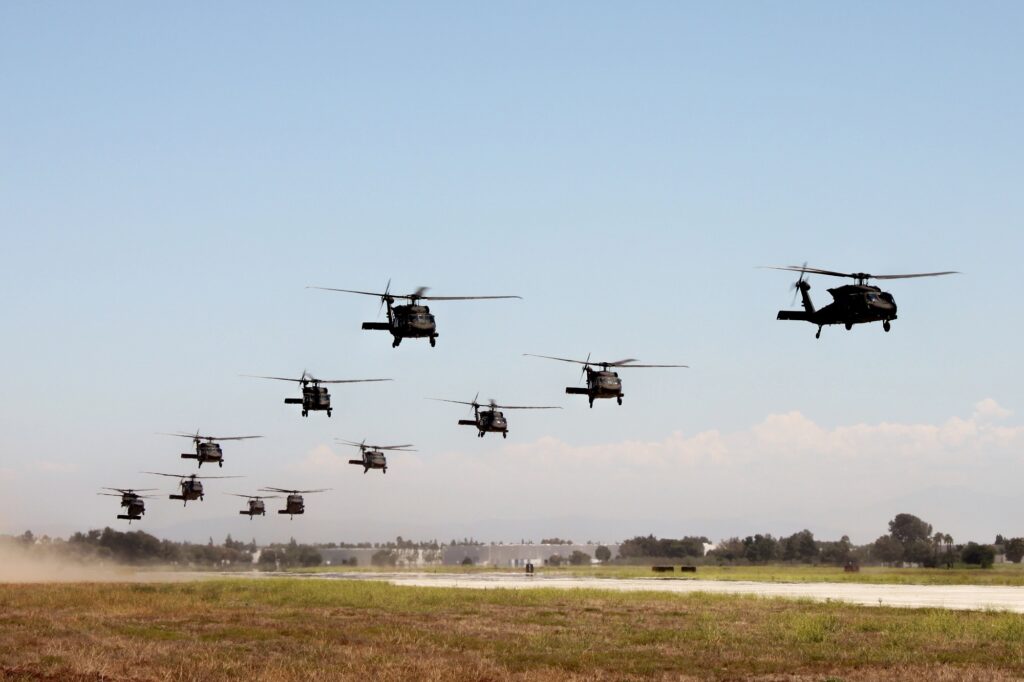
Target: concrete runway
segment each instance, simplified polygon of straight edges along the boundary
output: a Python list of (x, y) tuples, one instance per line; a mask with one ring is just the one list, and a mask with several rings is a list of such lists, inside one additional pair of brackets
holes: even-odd
[(826, 601), (833, 600), (859, 605), (916, 608), (937, 608), (967, 610), (996, 610), (1024, 613), (1024, 587), (951, 585), (889, 585), (846, 583), (781, 583), (684, 579), (626, 579), (535, 576), (529, 579), (521, 573), (511, 574), (482, 573), (473, 574), (380, 573), (311, 574), (317, 578), (359, 580), (383, 580), (396, 585), (480, 589), (532, 589), (541, 588), (574, 589), (584, 588), (605, 590), (686, 593), (698, 592)]

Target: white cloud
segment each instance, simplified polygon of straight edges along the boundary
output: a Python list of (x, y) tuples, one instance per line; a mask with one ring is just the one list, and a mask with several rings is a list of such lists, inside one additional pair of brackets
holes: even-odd
[[(882, 422), (823, 427), (799, 412), (770, 415), (748, 429), (730, 433), (708, 431), (687, 435), (678, 431), (659, 441), (629, 441), (579, 446), (550, 436), (528, 443), (503, 443), (493, 452), (396, 453), (389, 456), (388, 476), (349, 477), (348, 452), (338, 454), (325, 444), (310, 451), (297, 468), (325, 479), (332, 478), (346, 491), (343, 505), (348, 515), (358, 513), (397, 523), (479, 523), (479, 534), (486, 537), (488, 519), (555, 519), (570, 516), (594, 520), (635, 521), (639, 530), (650, 528), (651, 519), (672, 528), (695, 532), (708, 525), (730, 532), (792, 532), (791, 524), (847, 533), (866, 541), (884, 531), (884, 522), (898, 511), (927, 511), (889, 508), (908, 495), (923, 495), (923, 506), (941, 511), (946, 502), (940, 493), (929, 497), (929, 489), (964, 485), (987, 496), (1010, 495), (1015, 489), (1006, 468), (1019, 466), (1024, 442), (1024, 426), (997, 425), (993, 416), (1005, 418), (1008, 412), (991, 399), (978, 403), (970, 417), (952, 417), (938, 424)], [(952, 518), (933, 522), (960, 535), (971, 533)], [(992, 514), (1010, 515), (993, 507)]]

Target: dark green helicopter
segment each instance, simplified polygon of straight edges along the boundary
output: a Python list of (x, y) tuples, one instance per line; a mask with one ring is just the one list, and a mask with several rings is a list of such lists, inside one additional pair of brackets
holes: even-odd
[(240, 510), (238, 514), (248, 515), (251, 521), (254, 515), (266, 516), (266, 512), (264, 500), (281, 497), (278, 495), (267, 495), (259, 496), (231, 493), (226, 494), (247, 499), (247, 510)]
[(140, 520), (145, 513), (145, 506), (144, 499), (151, 499), (155, 496), (139, 494), (146, 492), (152, 492), (157, 489), (130, 489), (104, 488), (102, 489), (115, 492), (102, 492), (97, 494), (101, 495), (119, 497), (121, 498), (121, 507), (125, 508), (125, 513), (117, 515), (117, 519), (128, 520), (130, 525), (132, 520)]
[(300, 378), (296, 379), (284, 377), (253, 375), (240, 375), (245, 377), (297, 382), (301, 384), (302, 398), (284, 398), (284, 404), (302, 404), (302, 416), (307, 418), (310, 411), (326, 411), (328, 418), (332, 415), (331, 397), (327, 388), (320, 384), (336, 384), (393, 381), (389, 378), (383, 379), (360, 379), (326, 380), (318, 379), (304, 370)]
[[(777, 319), (807, 321), (819, 326), (815, 338), (819, 338), (824, 325), (843, 324), (848, 331), (853, 325), (881, 321), (885, 332), (890, 332), (891, 321), (897, 319), (897, 308), (893, 295), (867, 283), (869, 279), (886, 280), (941, 276), (960, 273), (954, 271), (893, 275), (874, 275), (866, 273), (842, 273), (805, 266), (761, 266), (770, 269), (799, 272), (801, 276), (793, 286), (802, 298), (803, 311), (782, 310), (778, 312)], [(804, 277), (808, 273), (853, 279), (856, 283), (828, 289), (833, 298), (833, 302), (820, 309), (815, 308), (808, 293), (811, 287)]]
[(380, 469), (385, 475), (388, 467), (385, 451), (416, 452), (411, 444), (387, 445), (389, 446), (367, 444), (365, 439), (361, 442), (348, 441), (343, 439), (336, 439), (336, 442), (349, 446), (360, 448), (360, 459), (349, 460), (348, 464), (363, 466), (365, 475), (370, 469)]
[(555, 360), (583, 365), (582, 372), (586, 372), (587, 387), (565, 387), (566, 394), (574, 394), (587, 395), (589, 399), (589, 405), (592, 409), (595, 399), (608, 399), (615, 398), (620, 406), (624, 395), (622, 388), (622, 383), (615, 369), (628, 368), (687, 368), (687, 365), (664, 365), (634, 364), (640, 361), (631, 358), (610, 362), (598, 362), (590, 360), (590, 353), (585, 361), (576, 360), (550, 356), (530, 354), (523, 354), (528, 356)]
[(197, 460), (200, 469), (203, 463), (217, 463), (219, 467), (223, 467), (223, 454), (222, 449), (218, 441), (254, 439), (263, 437), (258, 435), (252, 436), (218, 437), (200, 435), (198, 431), (194, 434), (188, 433), (165, 433), (159, 434), (188, 438), (193, 440), (196, 449), (196, 453), (182, 453), (180, 458)]
[(201, 477), (196, 474), (184, 475), (171, 474), (156, 472), (141, 472), (143, 473), (175, 478), (179, 478), (180, 494), (176, 495), (169, 495), (169, 499), (176, 500), (182, 500), (183, 504), (187, 506), (187, 501), (204, 500), (204, 490), (202, 480), (209, 479), (216, 479), (239, 478), (241, 476), (205, 476)]
[[(439, 300), (443, 301), (466, 300), (522, 299), (513, 295), (491, 296), (426, 296), (427, 287), (421, 287), (411, 294), (403, 295), (390, 294), (390, 278), (384, 292), (380, 293), (312, 286), (308, 288), (381, 297), (381, 307), (387, 304), (388, 322), (362, 322), (362, 330), (385, 330), (390, 332), (393, 337), (393, 347), (398, 347), (404, 338), (428, 338), (431, 346), (435, 346), (438, 335), (434, 316), (428, 306), (419, 305), (420, 300)], [(393, 305), (396, 299), (407, 299), (409, 304)]]
[(303, 515), (305, 510), (303, 495), (308, 494), (326, 492), (332, 489), (300, 490), (291, 490), (272, 487), (264, 487), (259, 490), (262, 491), (286, 494), (286, 505), (284, 509), (277, 510), (279, 514), (288, 514), (292, 519), (294, 515)]
[(490, 400), (487, 409), (481, 409), (482, 405), (478, 402), (479, 392), (471, 402), (433, 398), (431, 400), (467, 405), (473, 409), (474, 416), (472, 420), (464, 419), (458, 420), (459, 425), (475, 426), (478, 431), (478, 437), (484, 437), (488, 432), (501, 433), (503, 438), (507, 438), (508, 432), (508, 426), (507, 421), (501, 409), (563, 409), (558, 406), (520, 406), (498, 405), (494, 399)]

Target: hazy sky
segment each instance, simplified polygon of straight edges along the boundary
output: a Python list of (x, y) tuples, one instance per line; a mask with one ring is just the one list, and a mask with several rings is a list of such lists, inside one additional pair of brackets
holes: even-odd
[[(1024, 533), (1018, 484), (1024, 443), (1019, 276), (1024, 240), (1024, 53), (1019, 36), (1024, 7), (1016, 3), (879, 3), (411, 4), (269, 3), (21, 3), (0, 4), (0, 227), (3, 231), (0, 433), (0, 532), (66, 532), (116, 523), (117, 500), (94, 495), (98, 486), (173, 487), (139, 471), (191, 472), (195, 465), (177, 458), (189, 443), (155, 433), (198, 428), (221, 435), (264, 434), (263, 440), (227, 445), (224, 473), (246, 475), (241, 481), (212, 481), (201, 505), (153, 500), (142, 528), (171, 538), (222, 535), (328, 540), (465, 535), (504, 540), (555, 534), (613, 540), (635, 533), (789, 533), (801, 528), (868, 541), (899, 511), (915, 512), (960, 539)], [(754, 266), (805, 262), (831, 269), (894, 273), (955, 269), (963, 276), (890, 282), (901, 313), (888, 335), (877, 325), (827, 329), (816, 342), (812, 325), (773, 320), (790, 302), (792, 276)], [(393, 351), (388, 334), (359, 330), (378, 310), (374, 299), (308, 290), (306, 284), (376, 290), (390, 277), (397, 292), (428, 285), (439, 295), (520, 294), (524, 301), (437, 303), (439, 347), (410, 341)], [(580, 376), (573, 366), (520, 356), (524, 353), (691, 364), (691, 370), (624, 370), (625, 405), (563, 394)], [(394, 377), (395, 383), (337, 387), (332, 419), (281, 404), (293, 386), (238, 377), (240, 373), (297, 375), (305, 368), (328, 378)], [(468, 412), (424, 397), (471, 399), (476, 392), (503, 402), (565, 405), (563, 411), (512, 414), (508, 441), (455, 425)], [(263, 485), (335, 489), (308, 501), (307, 517), (247, 520), (224, 491), (250, 492)], [(387, 476), (349, 466), (334, 437), (416, 443), (419, 453), (393, 457)], [(836, 281), (812, 277), (812, 296), (823, 305)]]

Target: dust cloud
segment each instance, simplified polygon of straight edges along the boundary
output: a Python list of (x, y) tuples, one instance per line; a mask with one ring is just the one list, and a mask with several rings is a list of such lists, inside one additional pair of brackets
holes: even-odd
[(178, 582), (196, 579), (200, 576), (169, 570), (154, 570), (122, 565), (109, 561), (79, 559), (65, 555), (44, 553), (17, 546), (7, 546), (0, 542), (0, 584), (48, 583), (57, 582)]

